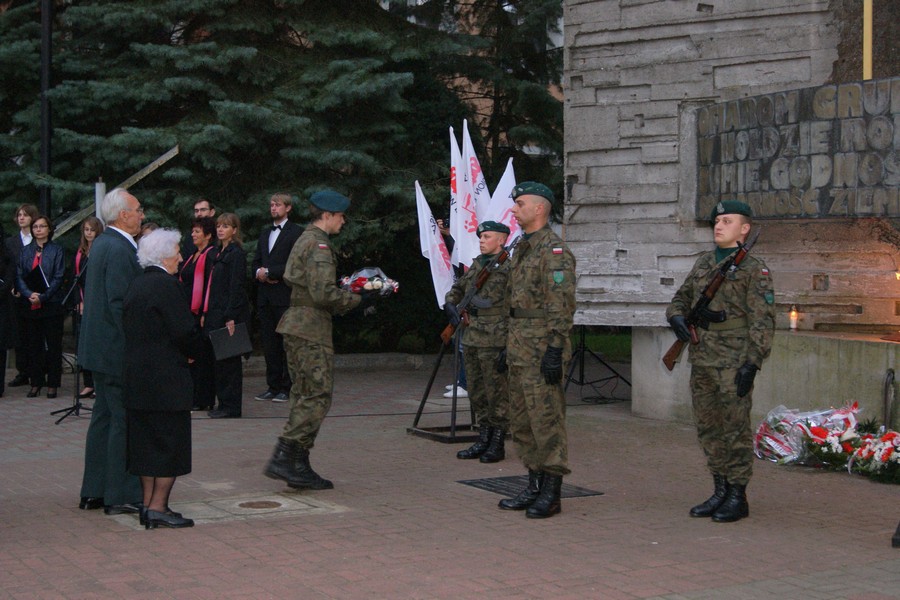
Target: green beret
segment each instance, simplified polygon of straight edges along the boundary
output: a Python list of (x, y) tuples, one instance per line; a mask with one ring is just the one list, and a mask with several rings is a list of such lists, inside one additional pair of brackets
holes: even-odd
[(345, 212), (350, 205), (350, 199), (343, 195), (337, 192), (329, 190), (323, 190), (314, 193), (309, 199), (309, 202), (321, 210), (329, 212)]
[(752, 210), (749, 205), (743, 202), (735, 200), (725, 200), (717, 203), (710, 216), (710, 222), (714, 223), (717, 216), (728, 214), (738, 214), (749, 217), (752, 217)]
[(535, 182), (524, 182), (515, 186), (512, 191), (512, 198), (515, 199), (523, 195), (535, 195), (543, 197), (553, 204), (555, 203), (555, 198), (553, 193), (546, 185)]
[(488, 231), (501, 233), (509, 235), (510, 231), (510, 228), (504, 224), (493, 221), (484, 221), (477, 226), (477, 235), (480, 236), (484, 232)]

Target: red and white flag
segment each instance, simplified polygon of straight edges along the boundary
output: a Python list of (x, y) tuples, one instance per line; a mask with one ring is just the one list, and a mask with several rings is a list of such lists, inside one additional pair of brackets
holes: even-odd
[[(456, 211), (451, 213), (451, 224), (450, 233), (454, 240), (453, 262), (468, 268), (472, 262), (480, 253), (477, 232), (478, 221), (475, 190), (473, 186), (473, 170), (470, 165), (473, 159), (476, 166), (478, 162), (473, 150), (470, 155), (465, 146), (472, 147), (468, 134), (467, 124), (464, 120), (463, 145), (463, 151), (459, 162), (455, 168), (457, 190), (456, 201)], [(456, 158), (453, 153), (456, 142), (455, 137), (451, 135), (451, 162)], [(483, 186), (484, 179), (479, 165), (474, 174), (480, 178)]]
[(507, 240), (507, 246), (521, 234), (521, 229), (512, 214), (512, 208), (514, 204), (512, 197), (512, 191), (516, 184), (516, 180), (513, 167), (513, 159), (509, 158), (505, 171), (493, 193), (485, 220), (495, 221), (507, 225), (510, 229), (510, 234)]
[(444, 307), (446, 293), (450, 290), (454, 279), (449, 252), (418, 181), (415, 184), (420, 244), (422, 255), (429, 260), (434, 288), (439, 309)]

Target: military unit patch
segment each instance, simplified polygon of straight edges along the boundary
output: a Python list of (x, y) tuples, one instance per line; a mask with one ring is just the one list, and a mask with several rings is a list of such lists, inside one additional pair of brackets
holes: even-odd
[(553, 279), (556, 284), (561, 284), (564, 280), (564, 272), (562, 271), (554, 271), (553, 274)]

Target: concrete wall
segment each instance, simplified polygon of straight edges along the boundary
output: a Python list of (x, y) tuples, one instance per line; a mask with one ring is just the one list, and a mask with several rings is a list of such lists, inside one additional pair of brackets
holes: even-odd
[[(759, 423), (772, 408), (781, 405), (806, 411), (840, 406), (859, 401), (861, 420), (876, 418), (882, 423), (885, 377), (889, 368), (897, 370), (900, 357), (900, 345), (882, 340), (876, 335), (777, 331), (771, 355), (757, 376), (754, 389), (752, 423)], [(668, 328), (637, 328), (633, 336), (633, 364), (640, 364), (645, 371), (641, 376), (633, 369), (632, 410), (635, 414), (654, 419), (690, 422), (692, 418), (688, 376), (690, 367), (686, 360), (687, 353), (670, 374), (658, 359), (671, 345), (673, 338)], [(895, 402), (893, 426), (900, 429), (900, 406)]]
[[(565, 0), (566, 239), (578, 259), (577, 324), (633, 326), (634, 410), (658, 418), (689, 419), (686, 370), (667, 374), (659, 359), (673, 338), (665, 328), (664, 309), (698, 255), (712, 246), (710, 228), (697, 220), (697, 108), (715, 103), (829, 83), (837, 62), (842, 23), (829, 0)], [(787, 329), (789, 306), (797, 304), (801, 311), (801, 330), (882, 332), (900, 328), (900, 282), (893, 276), (900, 264), (900, 237), (897, 220), (879, 218), (822, 220), (766, 221), (755, 251), (773, 271), (779, 328)], [(793, 404), (818, 406), (844, 402), (837, 387), (820, 388), (805, 376), (794, 378)], [(817, 350), (824, 372), (840, 372), (852, 390), (871, 380), (873, 374), (849, 371), (829, 359), (840, 355), (826, 336)], [(763, 368), (765, 375), (777, 369), (775, 355)], [(896, 357), (883, 342), (875, 352)], [(777, 354), (784, 338), (779, 334)]]

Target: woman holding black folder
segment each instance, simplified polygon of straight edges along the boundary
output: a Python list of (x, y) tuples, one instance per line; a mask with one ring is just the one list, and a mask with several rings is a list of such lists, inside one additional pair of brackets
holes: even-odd
[[(234, 213), (224, 213), (217, 218), (216, 233), (218, 241), (218, 252), (215, 258), (207, 287), (202, 320), (203, 332), (207, 333), (224, 328), (233, 336), (236, 325), (248, 323), (250, 314), (246, 289), (247, 275), (246, 254), (241, 246), (240, 219)], [(219, 406), (208, 413), (210, 418), (240, 418), (242, 410), (242, 372), (241, 355), (215, 361), (215, 385)]]
[(47, 384), (47, 398), (56, 398), (61, 381), (62, 340), (64, 316), (62, 283), (64, 278), (65, 260), (63, 248), (52, 241), (53, 227), (47, 217), (40, 215), (31, 222), (32, 242), (22, 250), (17, 266), (15, 287), (20, 295), (20, 301), (26, 304), (23, 321), (23, 332), (29, 357), (29, 378), (32, 389), (25, 395), (30, 398), (38, 397), (42, 387)]

